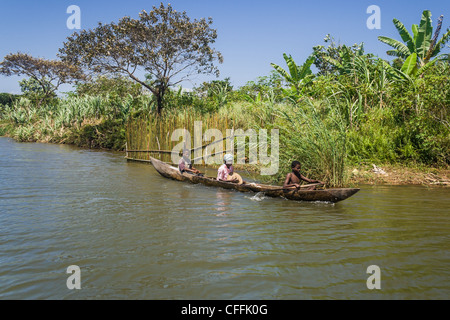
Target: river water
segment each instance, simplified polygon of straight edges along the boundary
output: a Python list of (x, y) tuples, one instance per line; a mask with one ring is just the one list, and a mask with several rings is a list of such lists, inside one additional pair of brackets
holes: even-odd
[[(360, 193), (338, 204), (295, 202), (172, 181), (159, 176), (150, 165), (126, 162), (120, 153), (87, 150), (61, 145), (16, 143), (6, 138), (0, 138), (0, 299), (227, 299), (449, 299), (450, 275), (449, 233), (450, 229), (450, 189), (413, 186), (362, 186)], [(66, 284), (68, 277), (67, 268), (72, 265), (80, 266), (81, 274), (81, 290), (69, 290)], [(380, 269), (381, 290), (369, 290), (367, 286), (367, 267), (377, 265)]]

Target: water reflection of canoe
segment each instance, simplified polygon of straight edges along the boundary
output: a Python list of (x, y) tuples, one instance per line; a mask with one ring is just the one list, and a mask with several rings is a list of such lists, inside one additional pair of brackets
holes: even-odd
[(335, 203), (346, 199), (358, 192), (361, 189), (351, 188), (330, 189), (320, 190), (283, 190), (280, 186), (276, 186), (252, 183), (237, 184), (229, 182), (218, 181), (214, 178), (199, 176), (185, 173), (181, 174), (178, 169), (168, 164), (154, 158), (150, 158), (150, 161), (159, 174), (167, 178), (179, 181), (187, 181), (196, 184), (202, 184), (208, 186), (219, 187), (227, 189), (233, 189), (242, 192), (261, 192), (270, 197), (282, 197), (290, 200), (309, 201), (318, 201), (331, 202)]

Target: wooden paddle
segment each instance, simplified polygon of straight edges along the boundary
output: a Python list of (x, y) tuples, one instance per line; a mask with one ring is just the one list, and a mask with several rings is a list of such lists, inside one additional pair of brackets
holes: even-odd
[[(315, 186), (322, 186), (325, 184), (321, 183), (314, 183), (316, 184), (312, 184), (304, 185), (300, 186), (300, 189), (303, 189)], [(295, 187), (289, 187), (287, 188), (273, 189), (270, 191), (276, 191), (289, 190), (293, 190), (298, 188)]]

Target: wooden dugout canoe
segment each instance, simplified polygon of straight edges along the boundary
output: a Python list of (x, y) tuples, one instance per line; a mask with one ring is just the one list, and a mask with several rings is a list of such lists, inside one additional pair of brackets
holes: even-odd
[(336, 203), (346, 199), (357, 193), (361, 189), (353, 188), (343, 188), (319, 190), (283, 190), (281, 186), (276, 186), (253, 183), (247, 183), (239, 185), (229, 182), (219, 181), (214, 178), (198, 176), (186, 173), (181, 174), (178, 169), (166, 163), (154, 158), (149, 158), (151, 163), (159, 174), (165, 177), (173, 180), (190, 182), (196, 184), (202, 184), (208, 186), (225, 188), (226, 189), (233, 189), (242, 192), (253, 192), (257, 193), (261, 192), (270, 197), (282, 197), (290, 200), (305, 201), (319, 201)]

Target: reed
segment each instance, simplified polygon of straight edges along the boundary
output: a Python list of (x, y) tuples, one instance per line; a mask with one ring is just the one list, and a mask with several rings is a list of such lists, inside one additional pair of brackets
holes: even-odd
[(303, 104), (292, 108), (289, 110), (280, 110), (277, 123), (280, 128), (280, 175), (274, 178), (280, 179), (290, 170), (292, 161), (296, 160), (302, 162), (302, 169), (305, 176), (325, 182), (328, 187), (338, 187), (345, 186), (349, 180), (346, 174), (347, 140), (347, 129), (343, 116), (326, 100), (321, 102), (321, 109), (315, 104), (309, 100), (305, 100)]
[[(202, 144), (204, 145), (211, 141), (207, 141), (203, 140), (205, 132), (209, 129), (215, 129), (220, 130), (225, 138), (227, 130), (235, 128), (235, 121), (223, 113), (201, 114), (190, 107), (182, 110), (166, 112), (159, 116), (147, 115), (131, 119), (127, 122), (126, 133), (127, 146), (128, 150), (160, 150), (171, 151), (183, 140), (172, 141), (172, 133), (178, 129), (186, 129), (190, 134), (190, 149), (193, 151), (195, 144), (195, 125), (196, 121), (200, 121), (202, 125)], [(171, 154), (167, 153), (156, 154), (158, 153), (130, 152), (130, 157), (143, 160), (148, 160), (150, 155), (164, 161), (171, 161)], [(226, 142), (224, 139), (223, 144), (223, 150), (226, 150)]]

